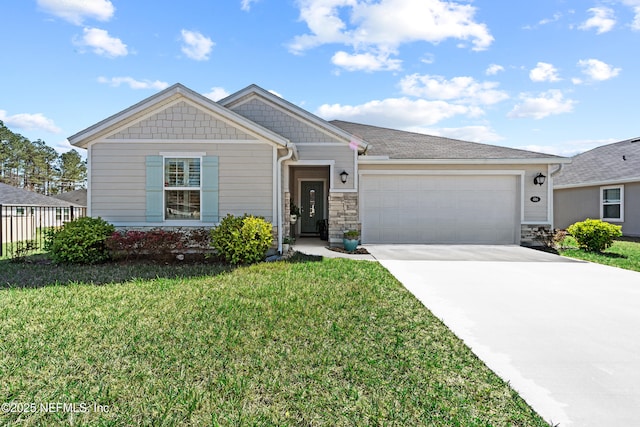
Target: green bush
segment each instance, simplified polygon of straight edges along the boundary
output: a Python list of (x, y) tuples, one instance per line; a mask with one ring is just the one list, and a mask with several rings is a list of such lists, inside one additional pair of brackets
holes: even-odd
[(263, 218), (246, 215), (240, 217), (236, 217), (229, 214), (221, 221), (220, 225), (211, 230), (212, 245), (216, 250), (218, 254), (228, 262), (234, 264), (249, 264), (261, 261), (265, 258), (267, 251), (271, 245), (273, 240), (272, 231), (272, 225)]
[(69, 263), (92, 264), (105, 261), (109, 259), (109, 252), (105, 241), (115, 232), (115, 227), (100, 218), (83, 217), (67, 223), (55, 234), (51, 250), (52, 257), (56, 262)]
[(579, 248), (591, 252), (601, 252), (608, 248), (612, 245), (615, 238), (622, 236), (621, 226), (614, 225), (600, 220), (588, 219), (584, 221), (575, 223), (567, 228), (568, 233), (575, 238), (578, 244)]

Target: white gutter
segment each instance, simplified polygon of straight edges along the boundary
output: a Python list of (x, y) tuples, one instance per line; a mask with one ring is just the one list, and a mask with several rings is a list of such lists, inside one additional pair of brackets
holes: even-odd
[(614, 180), (600, 181), (594, 181), (575, 184), (554, 185), (554, 189), (566, 189), (586, 187), (603, 186), (611, 185), (624, 184), (636, 182), (640, 182), (640, 175), (635, 177)]
[(369, 159), (365, 156), (361, 156), (357, 158), (359, 164), (381, 165), (406, 165), (410, 164), (427, 165), (440, 165), (444, 164), (449, 165), (453, 164), (462, 165), (481, 165), (504, 164), (556, 164), (571, 163), (570, 159), (545, 158), (515, 159), (392, 159), (386, 160), (376, 156)]
[(282, 253), (282, 247), (283, 223), (282, 200), (282, 164), (283, 162), (292, 158), (294, 154), (295, 150), (295, 145), (289, 145), (286, 147), (288, 151), (287, 154), (277, 160), (277, 166), (276, 164), (277, 172), (277, 217), (278, 237), (277, 235), (278, 243), (278, 247), (277, 249), (279, 253)]

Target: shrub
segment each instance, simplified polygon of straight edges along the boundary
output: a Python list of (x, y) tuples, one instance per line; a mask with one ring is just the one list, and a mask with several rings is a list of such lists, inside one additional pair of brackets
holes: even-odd
[(220, 225), (211, 230), (212, 245), (216, 250), (218, 254), (228, 262), (234, 264), (248, 264), (258, 262), (264, 259), (273, 239), (272, 232), (272, 225), (263, 218), (246, 215), (240, 217), (236, 217), (229, 214), (221, 221)]
[(115, 231), (114, 226), (99, 218), (83, 217), (67, 223), (56, 233), (53, 242), (51, 249), (51, 255), (56, 262), (91, 264), (105, 261), (109, 259), (109, 253), (106, 243), (107, 238)]
[(591, 252), (601, 252), (611, 246), (615, 238), (622, 236), (621, 227), (600, 220), (588, 219), (584, 221), (575, 223), (567, 228), (568, 233), (572, 235), (577, 241), (579, 248)]
[(8, 251), (7, 251), (11, 258), (11, 262), (21, 262), (25, 261), (27, 256), (31, 255), (31, 254), (39, 249), (38, 243), (34, 240), (28, 240), (26, 241), (19, 241), (8, 245)]
[(107, 245), (110, 250), (113, 257), (120, 258), (122, 257), (127, 258), (132, 257), (137, 258), (144, 255), (154, 258), (159, 258), (164, 259), (173, 257), (175, 251), (190, 249), (207, 249), (210, 245), (210, 237), (209, 230), (204, 228), (167, 230), (155, 228), (147, 231), (131, 230), (114, 231), (107, 241)]
[(56, 234), (61, 230), (61, 227), (49, 227), (44, 230), (44, 235), (43, 250), (47, 252), (51, 251), (53, 247), (53, 243), (55, 239)]

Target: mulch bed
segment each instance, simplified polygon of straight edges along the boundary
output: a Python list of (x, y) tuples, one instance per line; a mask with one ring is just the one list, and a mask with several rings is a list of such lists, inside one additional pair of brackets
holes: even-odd
[(344, 248), (340, 247), (333, 247), (327, 246), (326, 248), (332, 251), (337, 252), (348, 254), (361, 255), (368, 255), (369, 253), (366, 249), (361, 247), (355, 249), (357, 250), (351, 252), (347, 252)]

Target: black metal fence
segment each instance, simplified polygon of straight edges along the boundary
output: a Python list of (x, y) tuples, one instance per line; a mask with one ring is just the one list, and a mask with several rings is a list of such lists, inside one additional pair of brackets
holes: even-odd
[(60, 227), (65, 223), (77, 218), (86, 216), (86, 208), (74, 206), (63, 207), (53, 206), (38, 206), (4, 205), (0, 204), (0, 257), (16, 257), (22, 254), (43, 250), (47, 232)]

